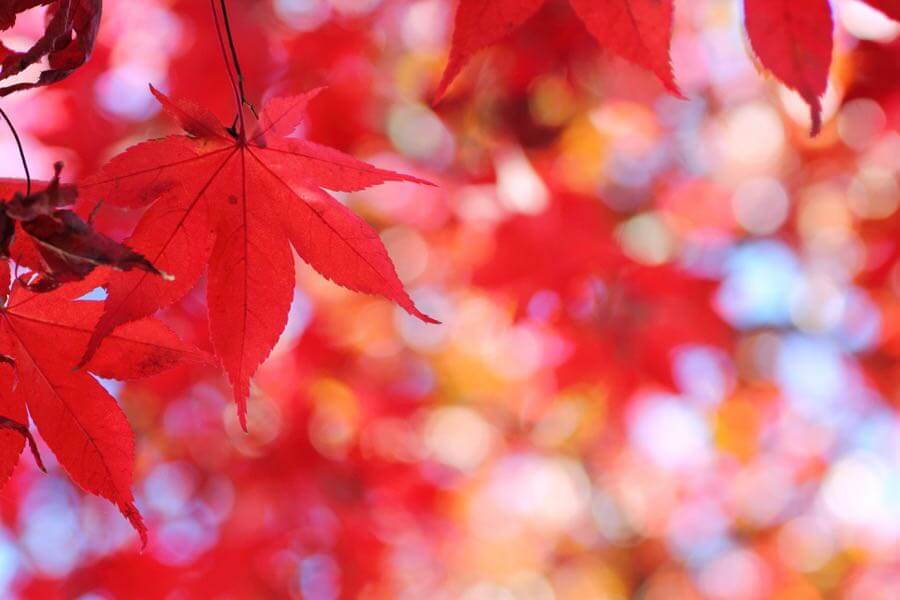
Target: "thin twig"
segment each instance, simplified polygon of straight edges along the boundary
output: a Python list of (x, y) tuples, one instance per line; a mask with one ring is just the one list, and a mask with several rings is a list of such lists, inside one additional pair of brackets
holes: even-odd
[(222, 57), (226, 67), (226, 71), (229, 79), (234, 96), (236, 108), (236, 113), (234, 121), (229, 131), (234, 132), (239, 119), (242, 115), (243, 99), (228, 56), (228, 52), (225, 46), (224, 36), (222, 30), (219, 20), (218, 10), (216, 4), (216, 0), (210, 0), (210, 4), (213, 14), (217, 37)]
[(227, 7), (226, 0), (220, 0), (221, 11), (233, 64), (237, 79), (237, 86), (240, 97), (241, 105), (239, 112), (239, 118), (241, 126), (241, 135), (244, 136), (245, 127), (243, 113), (243, 106), (246, 105), (250, 110), (254, 117), (258, 117), (256, 110), (252, 103), (248, 100), (244, 86), (244, 79), (237, 52), (231, 27)]
[(25, 174), (26, 182), (26, 197), (30, 196), (31, 188), (31, 177), (23, 146), (19, 136), (12, 122), (6, 113), (6, 112), (0, 109), (0, 114), (7, 124), (15, 140), (19, 153)]
[(220, 0), (221, 9), (229, 46), (235, 70), (237, 75), (240, 94), (242, 102), (246, 102), (246, 94), (244, 88), (244, 81), (234, 41), (227, 9), (227, 5), (225, 0)]

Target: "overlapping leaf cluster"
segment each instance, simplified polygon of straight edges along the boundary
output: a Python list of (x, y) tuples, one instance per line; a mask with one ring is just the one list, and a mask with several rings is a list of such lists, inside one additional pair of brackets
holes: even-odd
[[(813, 136), (821, 130), (821, 98), (827, 87), (833, 52), (833, 17), (829, 0), (743, 0), (744, 19), (748, 38), (761, 67), (801, 95), (810, 107)], [(670, 56), (675, 0), (570, 0), (572, 8), (599, 44), (611, 52), (655, 74), (671, 93), (680, 95)], [(505, 37), (538, 12), (547, 0), (459, 0), (450, 58), (436, 94), (440, 99), (475, 53)], [(900, 20), (900, 4), (894, 0), (864, 0), (895, 20)]]
[[(274, 347), (286, 324), (295, 285), (291, 244), (304, 260), (326, 277), (352, 290), (385, 296), (424, 321), (435, 322), (415, 308), (375, 230), (321, 188), (350, 192), (390, 181), (426, 182), (377, 168), (335, 150), (288, 136), (300, 123), (307, 106), (318, 92), (272, 100), (264, 107), (253, 131), (226, 127), (207, 110), (188, 101), (172, 101), (154, 89), (152, 93), (187, 134), (141, 143), (112, 160), (100, 173), (79, 184), (83, 196), (127, 209), (151, 206), (125, 246), (98, 233), (70, 209), (78, 192), (56, 179), (36, 194), (22, 194), (23, 182), (8, 182), (0, 222), (3, 251), (31, 273), (15, 280), (3, 314), (14, 377), (7, 378), (11, 423), (26, 424), (25, 407), (61, 463), (82, 488), (114, 501), (146, 541), (145, 529), (130, 496), (133, 437), (116, 403), (87, 373), (122, 378), (144, 376), (166, 369), (188, 352), (150, 315), (188, 294), (209, 262), (209, 313), (213, 346), (232, 383), (242, 426), (246, 429), (246, 404), (252, 376)], [(100, 18), (100, 2), (62, 1), (50, 7), (46, 34), (25, 54), (6, 51), (1, 80), (17, 74), (45, 55), (52, 66), (36, 83), (5, 87), (3, 94), (63, 79), (89, 56)], [(46, 2), (24, 1), (0, 15), (3, 29), (13, 25), (16, 13)], [(99, 264), (114, 268), (101, 279), (93, 278), (42, 296), (34, 294), (57, 289), (63, 282), (84, 280)], [(108, 291), (105, 303), (76, 301), (79, 296), (101, 285)], [(13, 436), (9, 440), (9, 472), (23, 444)], [(32, 346), (41, 335), (58, 339), (54, 346)]]

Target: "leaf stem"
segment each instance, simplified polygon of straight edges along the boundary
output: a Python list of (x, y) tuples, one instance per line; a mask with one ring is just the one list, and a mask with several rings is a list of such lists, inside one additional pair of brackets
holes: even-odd
[(236, 49), (231, 28), (227, 9), (226, 0), (220, 0), (221, 8), (229, 46), (235, 70), (237, 75), (239, 91), (242, 103), (252, 106), (247, 99), (244, 87), (244, 79)]
[(14, 138), (16, 143), (21, 160), (24, 169), (26, 181), (26, 197), (30, 196), (31, 188), (31, 177), (23, 146), (17, 131), (7, 113), (0, 107), (0, 115), (4, 119)]
[(210, 0), (210, 4), (213, 15), (216, 32), (221, 54), (226, 67), (226, 72), (228, 76), (234, 96), (236, 111), (235, 118), (229, 130), (237, 138), (236, 127), (242, 116), (243, 99), (237, 81), (235, 77), (225, 44), (223, 32), (219, 20), (218, 7), (217, 9), (216, 0)]
[(254, 117), (258, 117), (254, 106), (247, 98), (244, 83), (244, 78), (235, 44), (227, 7), (226, 0), (220, 0), (220, 4), (231, 60), (230, 64), (227, 58), (223, 37), (215, 5), (215, 0), (211, 0), (221, 50), (225, 58), (229, 76), (238, 102), (238, 114), (232, 129), (240, 122), (240, 137), (244, 137), (245, 129), (243, 107), (247, 105)]

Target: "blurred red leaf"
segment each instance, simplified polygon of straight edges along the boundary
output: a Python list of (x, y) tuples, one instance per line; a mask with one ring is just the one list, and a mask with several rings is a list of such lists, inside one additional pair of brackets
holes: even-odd
[(583, 197), (559, 194), (549, 209), (538, 216), (517, 216), (498, 229), (496, 251), (475, 274), (476, 284), (512, 295), (517, 301), (518, 313), (522, 316), (540, 292), (551, 292), (560, 302), (550, 319), (572, 346), (571, 354), (560, 366), (561, 383), (566, 385), (596, 378), (598, 372), (603, 372), (605, 381), (621, 400), (641, 384), (649, 382), (673, 386), (671, 360), (674, 349), (687, 344), (727, 345), (731, 331), (712, 309), (711, 299), (715, 289), (715, 283), (690, 277), (673, 266), (644, 266), (629, 260), (614, 242), (612, 224), (600, 203)]
[[(600, 45), (627, 60), (653, 72), (673, 94), (681, 96), (674, 78), (669, 54), (672, 32), (673, 0), (570, 0), (574, 10)], [(472, 57), (480, 50), (501, 40), (538, 12), (546, 0), (460, 0), (456, 15), (455, 27), (449, 61), (434, 97), (439, 100)]]
[(873, 7), (881, 11), (886, 15), (895, 20), (900, 20), (900, 0), (863, 0)]

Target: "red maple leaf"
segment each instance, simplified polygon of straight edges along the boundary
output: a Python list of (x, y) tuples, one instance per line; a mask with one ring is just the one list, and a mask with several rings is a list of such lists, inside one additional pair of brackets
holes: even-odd
[[(474, 275), (473, 282), (488, 289), (495, 289), (515, 299), (521, 316), (525, 315), (531, 302), (543, 292), (551, 292), (560, 305), (546, 316), (571, 346), (571, 353), (559, 368), (560, 384), (570, 385), (602, 378), (618, 399), (626, 399), (640, 385), (657, 382), (674, 388), (671, 364), (673, 350), (692, 343), (728, 347), (731, 332), (711, 306), (715, 283), (693, 278), (672, 265), (648, 266), (639, 264), (626, 257), (611, 239), (612, 223), (596, 200), (573, 195), (557, 194), (551, 207), (538, 216), (516, 216), (498, 228), (496, 251)], [(555, 245), (558, 250), (549, 254), (546, 249)]]
[(797, 91), (810, 106), (812, 121), (812, 134), (816, 135), (821, 128), (821, 97), (826, 90), (833, 49), (833, 20), (828, 0), (745, 0), (745, 25), (752, 48), (762, 66), (787, 86)]
[[(673, 74), (670, 57), (674, 4), (672, 0), (569, 0), (574, 11), (601, 46), (629, 61), (654, 73), (672, 94), (681, 95)], [(471, 58), (480, 50), (497, 42), (515, 30), (538, 12), (547, 0), (460, 0), (456, 15), (450, 58), (436, 93), (436, 99), (440, 99)]]
[[(0, 384), (0, 416), (16, 423), (26, 423), (26, 408), (41, 435), (71, 478), (84, 489), (114, 503), (146, 542), (146, 528), (134, 504), (131, 488), (134, 454), (133, 436), (125, 416), (115, 400), (89, 373), (106, 378), (129, 380), (159, 373), (185, 360), (203, 360), (202, 354), (182, 341), (160, 321), (146, 319), (124, 325), (113, 332), (83, 370), (74, 370), (102, 311), (102, 302), (76, 300), (102, 282), (96, 275), (84, 281), (62, 286), (48, 293), (34, 293), (19, 281), (14, 282), (8, 301), (0, 310), (0, 353), (7, 358)], [(3, 430), (0, 434), (0, 475), (7, 475), (23, 447), (22, 439)], [(9, 376), (14, 368), (15, 378)]]
[(330, 148), (287, 136), (297, 127), (315, 91), (300, 96), (274, 99), (262, 111), (257, 128), (249, 135), (224, 126), (210, 112), (190, 102), (171, 99), (151, 88), (163, 107), (188, 133), (138, 144), (117, 157), (81, 186), (83, 194), (127, 207), (150, 206), (128, 244), (176, 279), (172, 283), (135, 273), (115, 273), (109, 281), (105, 311), (86, 350), (84, 361), (94, 355), (103, 339), (119, 325), (147, 316), (186, 295), (209, 262), (208, 301), (212, 342), (232, 384), (242, 426), (246, 429), (246, 401), (251, 377), (270, 352), (285, 327), (294, 287), (292, 244), (303, 259), (324, 276), (349, 289), (385, 296), (424, 321), (435, 322), (417, 309), (403, 287), (376, 231), (321, 188), (351, 192), (389, 181), (428, 182), (379, 169)]
[(34, 83), (20, 83), (0, 88), (0, 97), (18, 91), (48, 85), (64, 79), (89, 59), (99, 28), (102, 9), (102, 0), (13, 0), (4, 2), (0, 10), (0, 30), (7, 29), (15, 23), (16, 14), (40, 5), (49, 5), (45, 33), (25, 52), (10, 51), (0, 42), (0, 80), (4, 80), (21, 73), (27, 68), (46, 57), (49, 65)]

